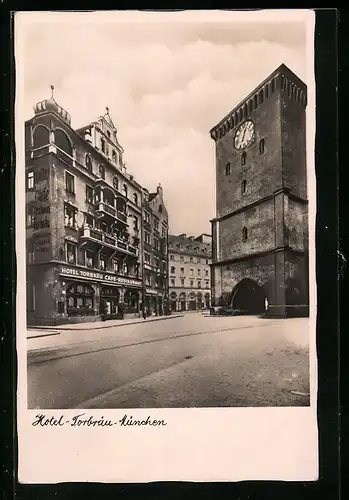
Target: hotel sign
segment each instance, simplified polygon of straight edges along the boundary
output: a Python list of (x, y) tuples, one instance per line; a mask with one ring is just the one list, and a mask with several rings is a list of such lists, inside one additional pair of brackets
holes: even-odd
[(120, 285), (126, 285), (140, 287), (142, 286), (142, 281), (138, 279), (129, 278), (109, 273), (97, 271), (90, 271), (70, 266), (60, 266), (59, 270), (59, 274), (63, 276), (70, 277), (88, 279), (93, 281), (97, 281), (105, 283)]

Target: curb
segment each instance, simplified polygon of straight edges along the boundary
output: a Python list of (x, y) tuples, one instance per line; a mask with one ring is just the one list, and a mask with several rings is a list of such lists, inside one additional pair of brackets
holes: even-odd
[[(27, 340), (41, 338), (43, 338), (51, 336), (60, 335), (60, 332), (57, 330), (51, 330), (51, 332), (49, 333), (44, 333), (40, 335), (40, 334), (37, 335), (27, 336)], [(28, 332), (29, 334), (29, 331)]]
[[(119, 327), (137, 324), (146, 324), (144, 323), (159, 321), (181, 317), (184, 315), (168, 315), (170, 316), (163, 317), (156, 319), (157, 318), (152, 319), (148, 318), (142, 321), (134, 321), (126, 323), (118, 323), (111, 325), (93, 327), (93, 322), (89, 323), (85, 323), (85, 327), (74, 328), (70, 328), (63, 325), (62, 324), (63, 328), (59, 328), (61, 332), (66, 331), (79, 331), (89, 329), (93, 329), (93, 330), (110, 328)], [(38, 330), (42, 329), (44, 330), (49, 328), (47, 327), (35, 327), (37, 328), (32, 327), (33, 329)], [(49, 336), (47, 335), (37, 336), (40, 337)], [(90, 324), (92, 326), (86, 326)], [(55, 334), (50, 334), (53, 335)], [(33, 338), (35, 337), (30, 337)]]

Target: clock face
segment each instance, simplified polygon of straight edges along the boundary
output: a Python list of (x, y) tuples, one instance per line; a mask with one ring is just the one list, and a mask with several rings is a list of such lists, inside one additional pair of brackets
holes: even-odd
[(250, 121), (246, 121), (240, 125), (235, 134), (234, 141), (234, 145), (237, 150), (241, 150), (249, 146), (251, 143), (253, 139), (254, 135), (254, 126), (253, 122), (249, 120)]

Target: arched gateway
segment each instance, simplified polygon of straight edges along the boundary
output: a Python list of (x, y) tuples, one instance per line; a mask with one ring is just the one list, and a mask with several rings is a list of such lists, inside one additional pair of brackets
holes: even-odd
[(241, 311), (243, 311), (247, 314), (260, 314), (265, 312), (266, 295), (262, 287), (261, 287), (254, 281), (250, 279), (243, 279), (237, 284), (233, 290), (232, 295), (232, 308)]

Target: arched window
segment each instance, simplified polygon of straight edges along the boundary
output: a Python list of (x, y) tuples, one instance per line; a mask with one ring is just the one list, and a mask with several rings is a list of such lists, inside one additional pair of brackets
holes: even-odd
[(244, 151), (241, 156), (241, 165), (245, 165), (246, 163), (246, 161), (247, 153)]
[(254, 108), (257, 108), (258, 104), (258, 98), (257, 93), (254, 97)]
[(99, 176), (103, 179), (105, 179), (105, 168), (101, 163), (99, 166)]
[(35, 148), (39, 148), (45, 145), (49, 144), (50, 140), (49, 139), (49, 130), (45, 127), (41, 125), (40, 125), (35, 128), (33, 135), (33, 147)]
[(248, 106), (249, 112), (250, 114), (253, 110), (253, 103), (252, 98), (250, 101), (249, 99)]
[(243, 110), (244, 109), (240, 108), (239, 113), (239, 121), (242, 121), (243, 117)]
[(242, 195), (246, 193), (246, 187), (247, 183), (246, 180), (243, 180), (241, 184), (241, 191)]
[(137, 205), (138, 205), (138, 197), (137, 193), (134, 193), (133, 198), (134, 203)]
[(267, 84), (265, 88), (265, 98), (267, 99), (269, 96), (269, 84)]
[(271, 82), (271, 92), (272, 94), (275, 90), (275, 77)]
[(259, 103), (263, 103), (264, 99), (264, 93), (263, 88), (261, 91), (260, 89), (259, 96)]
[(225, 167), (225, 170), (226, 176), (231, 174), (231, 164), (228, 162)]
[(260, 140), (259, 145), (259, 153), (262, 154), (264, 153), (265, 149), (265, 140), (264, 138)]
[(243, 108), (243, 117), (246, 118), (248, 113), (248, 109), (247, 104), (246, 102)]
[(246, 241), (248, 237), (248, 232), (246, 227), (245, 226), (242, 230), (242, 237), (243, 241)]
[(55, 143), (58, 147), (59, 148), (69, 155), (72, 156), (72, 147), (70, 141), (68, 137), (62, 130), (58, 129), (56, 130), (55, 131)]
[(85, 165), (87, 169), (91, 174), (92, 172), (92, 162), (91, 158), (89, 154), (86, 154), (85, 161)]
[(127, 198), (128, 194), (127, 184), (126, 186), (126, 184), (123, 184), (123, 193), (126, 198)]

